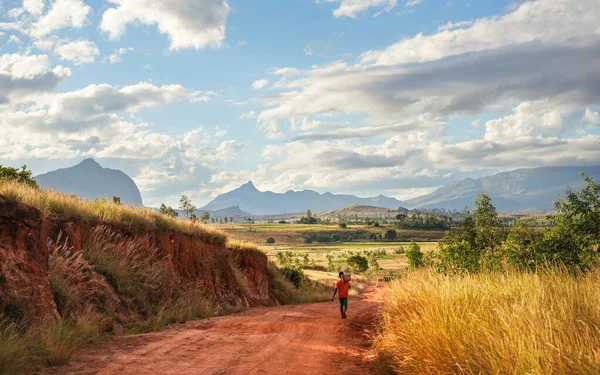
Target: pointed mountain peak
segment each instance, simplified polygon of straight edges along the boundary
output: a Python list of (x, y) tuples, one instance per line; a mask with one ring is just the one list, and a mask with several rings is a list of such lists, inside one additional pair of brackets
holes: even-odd
[(80, 163), (77, 165), (79, 166), (87, 168), (102, 168), (99, 163), (97, 163), (93, 158), (89, 158), (84, 160)]
[(238, 189), (242, 190), (253, 191), (258, 191), (252, 181), (248, 181), (248, 182), (240, 186)]

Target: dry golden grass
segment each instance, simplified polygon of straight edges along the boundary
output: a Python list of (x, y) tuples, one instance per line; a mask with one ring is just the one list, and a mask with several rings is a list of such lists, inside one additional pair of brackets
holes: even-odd
[(75, 221), (80, 220), (86, 222), (98, 221), (109, 224), (124, 225), (136, 230), (151, 230), (156, 229), (181, 233), (196, 236), (205, 241), (215, 244), (223, 244), (227, 241), (225, 234), (214, 228), (191, 221), (169, 217), (151, 209), (127, 205), (120, 205), (104, 200), (83, 200), (75, 196), (65, 194), (50, 190), (37, 189), (12, 181), (0, 180), (0, 195), (4, 195), (34, 207), (41, 211), (45, 216), (67, 221)]
[(447, 277), (428, 271), (409, 273), (405, 278), (391, 283), (388, 296), (385, 300), (381, 333), (375, 343), (382, 356), (397, 373), (404, 374), (591, 374), (600, 372), (600, 294), (598, 290), (600, 270), (576, 278), (563, 271), (549, 271), (537, 274), (485, 274), (460, 277)]
[(228, 240), (226, 246), (230, 249), (234, 251), (245, 251), (256, 252), (262, 254), (266, 254), (263, 250), (259, 249), (257, 245), (253, 243), (245, 241)]

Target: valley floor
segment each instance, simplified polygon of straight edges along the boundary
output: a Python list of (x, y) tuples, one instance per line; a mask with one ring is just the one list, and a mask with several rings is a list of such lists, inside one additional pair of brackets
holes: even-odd
[(105, 343), (100, 347), (80, 352), (68, 366), (48, 369), (43, 374), (63, 375), (72, 374), (100, 375), (119, 374), (174, 374), (178, 375), (197, 374), (317, 374), (336, 373), (367, 374), (372, 373), (371, 344), (368, 332), (373, 330), (380, 300), (380, 289), (370, 289), (362, 292), (361, 296), (351, 300), (347, 320), (339, 319), (339, 301), (298, 305), (289, 305), (266, 308), (254, 308), (239, 314), (187, 323), (165, 331), (141, 335), (119, 337)]

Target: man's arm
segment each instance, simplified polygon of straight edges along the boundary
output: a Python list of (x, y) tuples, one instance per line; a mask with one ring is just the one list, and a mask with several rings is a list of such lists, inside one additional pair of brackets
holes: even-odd
[(332, 303), (334, 300), (335, 296), (337, 292), (337, 287), (335, 287), (334, 290), (332, 298)]

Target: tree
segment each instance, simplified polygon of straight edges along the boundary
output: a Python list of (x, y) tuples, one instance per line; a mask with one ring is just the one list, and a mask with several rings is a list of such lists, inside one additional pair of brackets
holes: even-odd
[(268, 239), (267, 237), (266, 243), (269, 244), (273, 244), (275, 243), (275, 239), (273, 237), (269, 237)]
[(203, 211), (202, 215), (200, 216), (200, 220), (201, 222), (207, 224), (210, 219), (210, 213), (206, 211)]
[(420, 248), (421, 247), (412, 240), (406, 251), (406, 253), (409, 269), (416, 269), (424, 267), (425, 264), (423, 260), (423, 254)]
[(164, 215), (172, 217), (177, 217), (178, 215), (178, 214), (172, 207), (168, 206), (166, 206), (163, 202), (160, 207), (159, 212)]
[(399, 221), (403, 221), (409, 216), (406, 214), (402, 213), (397, 215), (396, 214), (396, 219)]
[(347, 259), (347, 263), (350, 268), (356, 273), (362, 273), (368, 270), (368, 261), (365, 257), (358, 255), (353, 255)]
[(554, 203), (558, 214), (548, 217), (553, 227), (545, 233), (541, 246), (542, 258), (549, 263), (559, 263), (566, 266), (571, 270), (588, 269), (597, 263), (598, 257), (598, 249), (600, 245), (600, 184), (596, 184), (593, 178), (583, 175), (585, 184), (584, 188), (578, 192), (567, 189), (565, 196)]
[(116, 196), (113, 196), (113, 203), (119, 205), (121, 205), (121, 201), (120, 197)]
[(35, 180), (31, 171), (27, 169), (26, 165), (23, 165), (20, 170), (10, 167), (4, 167), (0, 164), (0, 180), (8, 180), (15, 181), (27, 185), (31, 187), (37, 187), (37, 183)]
[(395, 239), (397, 236), (397, 232), (395, 231), (396, 230), (390, 229), (386, 231), (384, 235), (384, 239), (391, 241)]
[(182, 195), (180, 202), (179, 209), (183, 211), (188, 217), (189, 218), (191, 218), (192, 214), (197, 210), (196, 206), (192, 204), (191, 200), (185, 195)]
[(380, 233), (370, 233), (369, 238), (370, 241), (381, 241), (382, 237)]
[(347, 228), (347, 224), (345, 223), (340, 223), (339, 226), (340, 228), (345, 229)]
[(306, 213), (306, 218), (311, 219), (313, 217), (312, 214), (311, 210), (307, 210)]
[(341, 239), (339, 235), (337, 234), (332, 234), (331, 237), (332, 242), (339, 242)]

